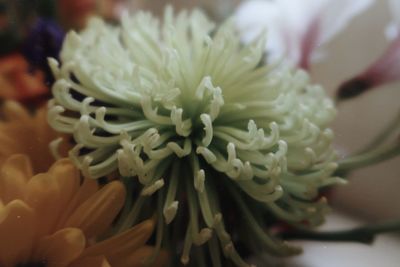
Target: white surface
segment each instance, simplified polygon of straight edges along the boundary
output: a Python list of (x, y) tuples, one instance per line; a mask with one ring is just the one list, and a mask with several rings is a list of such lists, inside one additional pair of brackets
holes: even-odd
[[(372, 246), (353, 243), (314, 242), (297, 242), (304, 248), (304, 252), (301, 256), (290, 259), (285, 266), (296, 267), (400, 267), (400, 239), (393, 235), (382, 235), (377, 238)], [(322, 229), (341, 229), (360, 225), (359, 222), (340, 215), (331, 215), (327, 220), (328, 223)]]
[[(281, 259), (274, 259), (272, 264), (268, 265), (262, 264), (255, 262), (258, 267), (400, 267), (400, 239), (395, 235), (388, 234), (379, 236), (371, 246), (357, 243), (348, 243), (303, 241), (291, 242), (302, 247), (304, 251), (302, 255), (283, 260)], [(361, 225), (363, 224), (359, 221), (340, 214), (334, 214), (327, 217), (327, 222), (320, 230), (334, 230), (347, 229)]]

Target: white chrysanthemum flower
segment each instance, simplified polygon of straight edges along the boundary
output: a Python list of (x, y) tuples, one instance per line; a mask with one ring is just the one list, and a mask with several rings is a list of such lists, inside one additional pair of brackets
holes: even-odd
[[(73, 134), (77, 145), (69, 155), (84, 174), (93, 178), (104, 176), (118, 169), (123, 177), (136, 177), (142, 188), (135, 205), (127, 216), (123, 229), (148, 212), (143, 207), (149, 203), (155, 205), (163, 222), (159, 223), (157, 243), (160, 247), (163, 234), (185, 227), (181, 261), (187, 264), (192, 245), (208, 244), (210, 248), (209, 260), (215, 266), (219, 266), (218, 246), (238, 266), (248, 266), (236, 252), (232, 242), (241, 242), (282, 255), (296, 253), (297, 249), (263, 231), (265, 225), (280, 219), (295, 225), (317, 225), (322, 221), (327, 205), (319, 193), (319, 188), (341, 181), (331, 175), (337, 166), (331, 142), (334, 133), (327, 127), (335, 114), (335, 108), (320, 86), (309, 85), (307, 73), (262, 64), (265, 39), (261, 38), (251, 45), (243, 46), (231, 20), (217, 29), (200, 11), (183, 12), (174, 17), (171, 9), (167, 9), (162, 23), (145, 12), (123, 17), (120, 26), (111, 26), (98, 19), (92, 20), (86, 29), (79, 34), (71, 31), (67, 36), (62, 50), (60, 63), (49, 60), (57, 81), (53, 87), (54, 100), (50, 102), (49, 122), (57, 131)], [(201, 257), (191, 263), (201, 266)], [(177, 243), (176, 235), (170, 240)], [(192, 253), (194, 258), (202, 253)], [(171, 223), (176, 226), (164, 228)]]

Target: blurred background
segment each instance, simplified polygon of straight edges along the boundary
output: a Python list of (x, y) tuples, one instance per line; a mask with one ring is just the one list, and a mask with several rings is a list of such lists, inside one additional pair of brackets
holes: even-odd
[[(115, 0), (0, 0), (0, 100), (13, 99), (31, 105), (45, 101), (48, 97), (52, 78), (46, 63), (46, 57), (51, 56), (56, 57), (61, 46), (65, 32), (72, 29), (78, 30), (84, 27), (87, 18), (93, 15), (101, 16), (112, 23), (116, 22), (121, 14), (126, 11), (148, 10), (157, 15), (161, 15), (166, 4), (170, 4), (177, 9), (198, 7), (204, 9), (215, 21), (221, 21), (231, 16), (243, 1), (237, 0), (133, 0), (129, 1)], [(324, 86), (329, 94), (333, 95), (338, 86), (345, 80), (354, 76), (375, 60), (384, 51), (388, 44), (383, 32), (390, 19), (387, 1), (376, 1), (372, 7), (352, 21), (348, 27), (329, 43), (325, 49), (327, 56), (322, 61), (311, 66), (311, 80)], [(333, 203), (344, 215), (335, 213), (326, 228), (353, 225), (366, 221), (378, 221), (386, 219), (400, 219), (400, 157), (389, 161), (362, 169), (351, 174), (349, 185), (336, 189), (333, 194)], [(394, 83), (372, 91), (352, 100), (341, 103), (338, 107), (338, 115), (333, 127), (336, 134), (335, 144), (343, 157), (358, 150), (368, 143), (400, 110), (400, 84)], [(375, 260), (379, 264), (380, 255), (391, 258), (395, 265), (388, 264), (383, 266), (398, 266), (400, 259), (394, 251), (400, 247), (398, 241), (390, 237), (378, 242), (378, 248), (371, 250), (360, 249), (360, 245), (351, 248), (317, 244), (310, 246), (302, 260), (296, 260), (286, 263), (292, 266), (353, 266), (377, 266), (370, 263)], [(326, 248), (340, 251), (346, 260), (351, 258), (349, 251), (366, 257), (357, 256), (358, 261), (333, 261), (332, 265), (318, 265), (318, 261), (304, 260), (326, 253)]]
[[(312, 66), (311, 73), (316, 82), (322, 84), (331, 95), (344, 80), (354, 76), (377, 59), (384, 51), (388, 44), (384, 31), (391, 17), (386, 1), (376, 1), (374, 5), (364, 13), (354, 19), (349, 26), (327, 45), (326, 50), (328, 54), (325, 60)], [(400, 186), (400, 157), (354, 172), (351, 176), (349, 185), (336, 189), (335, 203), (346, 211), (370, 220), (378, 220), (400, 218), (400, 196), (399, 192)], [(364, 147), (371, 140), (400, 112), (400, 83), (393, 83), (376, 89), (349, 101), (341, 103), (338, 107), (338, 114), (333, 127), (335, 131), (337, 147), (345, 154), (357, 151)]]

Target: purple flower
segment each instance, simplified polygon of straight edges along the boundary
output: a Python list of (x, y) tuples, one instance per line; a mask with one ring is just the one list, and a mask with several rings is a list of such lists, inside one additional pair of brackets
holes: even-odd
[(63, 30), (57, 23), (50, 19), (39, 18), (30, 30), (23, 44), (22, 50), (24, 55), (29, 62), (33, 68), (43, 70), (46, 76), (46, 81), (51, 84), (54, 80), (46, 59), (49, 57), (58, 58), (61, 48), (65, 34)]

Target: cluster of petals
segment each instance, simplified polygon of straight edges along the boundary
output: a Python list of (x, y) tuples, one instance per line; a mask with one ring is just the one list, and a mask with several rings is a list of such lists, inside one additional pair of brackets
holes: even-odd
[[(334, 173), (336, 166), (336, 154), (331, 145), (333, 134), (328, 125), (335, 116), (334, 105), (320, 86), (310, 84), (306, 72), (262, 63), (265, 41), (262, 35), (248, 46), (242, 44), (233, 21), (228, 21), (218, 27), (200, 11), (174, 13), (171, 9), (166, 9), (163, 20), (159, 20), (147, 13), (141, 12), (132, 16), (124, 15), (119, 26), (109, 25), (99, 19), (92, 19), (84, 30), (78, 33), (72, 31), (67, 34), (59, 60), (49, 59), (56, 81), (52, 89), (54, 98), (49, 103), (48, 119), (51, 126), (59, 132), (72, 135), (76, 144), (69, 154), (72, 161), (88, 177), (99, 178), (117, 170), (124, 177), (130, 177), (139, 191), (137, 198), (139, 204), (132, 208), (132, 221), (144, 211), (143, 203), (150, 202), (157, 196), (161, 201), (154, 207), (163, 218), (168, 230), (163, 230), (161, 221), (156, 240), (163, 240), (162, 233), (170, 231), (187, 209), (190, 218), (185, 222), (187, 227), (180, 261), (188, 264), (191, 246), (212, 245), (211, 239), (217, 238), (226, 255), (238, 266), (247, 266), (233, 245), (233, 235), (227, 233), (220, 204), (231, 199), (242, 203), (244, 213), (253, 201), (283, 220), (299, 225), (315, 226), (321, 223), (328, 208), (326, 200), (319, 195), (320, 188), (343, 182)], [(299, 251), (266, 234), (260, 241), (266, 248), (278, 254), (292, 254)], [(262, 228), (249, 214), (249, 220), (256, 232)]]
[[(17, 154), (8, 158), (0, 170), (0, 266), (8, 267), (21, 266), (71, 267), (98, 266), (112, 266), (125, 267), (141, 266), (144, 259), (152, 254), (152, 248), (145, 245), (153, 230), (154, 224), (152, 220), (147, 220), (127, 231), (99, 242), (95, 240), (108, 229), (123, 205), (125, 198), (125, 190), (122, 183), (115, 181), (99, 188), (96, 181), (86, 179), (82, 182), (78, 171), (68, 159), (57, 160), (47, 172), (34, 175), (29, 158), (25, 155)], [(161, 266), (161, 256), (154, 266)]]
[[(39, 108), (32, 114), (19, 103), (12, 101), (5, 101), (0, 110), (0, 165), (10, 156), (14, 154), (25, 154), (30, 157), (35, 173), (47, 171), (54, 161), (54, 154), (50, 148), (49, 144), (54, 140), (62, 137), (57, 133), (47, 124), (47, 110), (45, 105)], [(61, 144), (58, 148), (57, 154), (62, 157), (67, 155), (68, 150), (72, 146), (66, 141)], [(69, 140), (65, 135), (64, 139)]]

